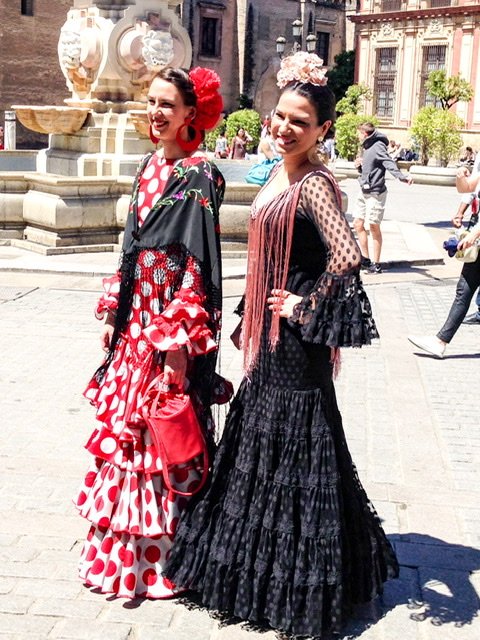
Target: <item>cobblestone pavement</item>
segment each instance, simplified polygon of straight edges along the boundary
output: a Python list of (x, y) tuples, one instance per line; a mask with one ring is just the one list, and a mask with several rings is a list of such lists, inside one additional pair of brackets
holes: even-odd
[[(426, 271), (421, 278), (391, 282), (380, 280), (367, 286), (382, 339), (362, 350), (344, 350), (342, 370), (337, 382), (338, 397), (351, 450), (364, 484), (397, 550), (402, 567), (400, 579), (387, 584), (383, 601), (360, 609), (347, 630), (345, 637), (373, 640), (472, 640), (480, 638), (478, 617), (480, 586), (480, 439), (478, 381), (480, 350), (479, 327), (462, 326), (443, 361), (415, 354), (405, 335), (436, 331), (443, 321), (453, 297), (455, 280), (434, 278)], [(93, 411), (80, 392), (99, 361), (98, 324), (91, 313), (100, 287), (99, 279), (56, 275), (0, 273), (0, 393), (2, 412), (0, 486), (0, 637), (12, 640), (74, 639), (83, 640), (274, 640), (275, 632), (261, 633), (237, 625), (220, 627), (204, 611), (190, 610), (175, 601), (127, 601), (102, 595), (83, 587), (76, 575), (77, 560), (89, 525), (75, 513), (71, 500), (90, 460), (83, 447), (94, 425)], [(224, 341), (222, 345), (223, 373), (239, 383), (241, 359), (227, 339), (237, 319), (231, 314), (242, 288), (241, 281), (226, 282)]]

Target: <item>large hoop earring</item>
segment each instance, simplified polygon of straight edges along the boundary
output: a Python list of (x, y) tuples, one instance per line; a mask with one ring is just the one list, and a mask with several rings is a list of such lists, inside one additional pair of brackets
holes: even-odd
[(151, 142), (155, 145), (157, 145), (159, 143), (160, 139), (156, 137), (153, 133), (153, 127), (150, 123), (149, 128), (149, 135)]
[[(185, 122), (178, 130), (176, 135), (176, 139), (177, 143), (183, 151), (187, 152), (191, 152), (197, 149), (202, 141), (202, 136), (201, 131), (189, 122)], [(187, 128), (187, 134), (193, 129), (194, 135), (193, 139), (183, 139), (181, 135), (185, 128)]]

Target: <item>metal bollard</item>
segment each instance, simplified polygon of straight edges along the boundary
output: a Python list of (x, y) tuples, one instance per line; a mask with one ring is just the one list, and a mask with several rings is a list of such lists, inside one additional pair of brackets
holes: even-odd
[(5, 111), (4, 141), (4, 146), (5, 150), (16, 150), (16, 116), (15, 111)]

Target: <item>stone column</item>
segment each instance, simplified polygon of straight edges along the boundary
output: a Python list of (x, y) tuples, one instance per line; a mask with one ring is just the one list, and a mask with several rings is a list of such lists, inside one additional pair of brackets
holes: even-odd
[(4, 146), (5, 150), (16, 150), (16, 118), (15, 111), (5, 111), (4, 136)]

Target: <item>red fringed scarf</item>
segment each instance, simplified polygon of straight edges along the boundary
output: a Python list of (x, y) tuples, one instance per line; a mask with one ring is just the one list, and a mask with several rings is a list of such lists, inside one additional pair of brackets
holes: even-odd
[[(242, 340), (244, 355), (244, 369), (246, 374), (250, 373), (257, 362), (263, 329), (266, 300), (272, 289), (285, 289), (287, 280), (293, 234), (294, 221), (303, 182), (314, 173), (322, 173), (331, 183), (341, 205), (341, 194), (337, 184), (331, 173), (324, 169), (318, 169), (308, 173), (257, 211), (254, 200), (249, 227), (248, 258), (245, 299), (245, 306), (242, 327)], [(280, 316), (278, 311), (273, 311), (271, 324), (268, 337), (270, 350), (275, 350), (279, 340)]]

